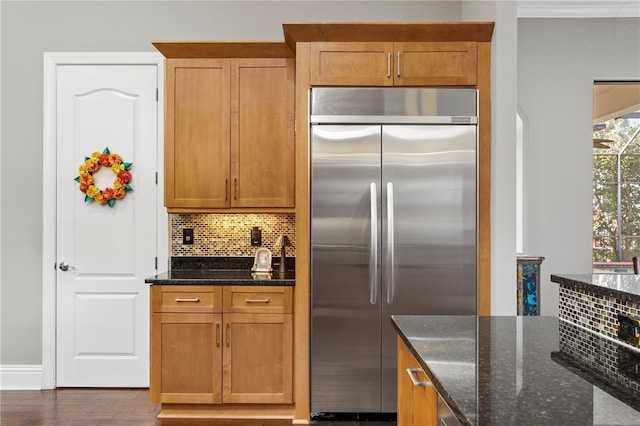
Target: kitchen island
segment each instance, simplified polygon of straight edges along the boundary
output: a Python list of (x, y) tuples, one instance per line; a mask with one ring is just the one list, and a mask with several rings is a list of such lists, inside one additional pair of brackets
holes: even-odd
[(556, 275), (551, 274), (551, 281), (559, 284), (559, 318), (595, 333), (632, 346), (640, 350), (640, 339), (638, 331), (640, 327), (640, 275), (612, 274), (579, 274)]
[[(555, 317), (486, 317), (464, 316), (393, 316), (392, 322), (399, 336), (399, 346), (405, 345), (425, 372), (437, 392), (447, 404), (459, 422), (464, 425), (577, 425), (610, 424), (640, 425), (640, 376), (636, 370), (640, 364), (640, 353), (610, 341), (615, 350), (606, 362), (622, 378), (617, 381), (604, 372), (592, 368), (570, 349), (576, 345), (574, 338), (580, 332), (590, 333), (579, 342), (580, 346), (601, 345), (598, 335), (588, 332)], [(404, 415), (399, 411), (399, 420)]]

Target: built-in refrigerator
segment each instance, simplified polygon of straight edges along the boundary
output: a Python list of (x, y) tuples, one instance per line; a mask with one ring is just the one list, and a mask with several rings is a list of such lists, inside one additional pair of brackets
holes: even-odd
[(336, 414), (394, 413), (396, 409), (396, 337), (390, 321), (391, 315), (476, 315), (477, 233), (477, 93), (475, 89), (336, 88), (312, 88), (310, 98), (311, 195), (311, 266), (310, 403), (313, 418)]

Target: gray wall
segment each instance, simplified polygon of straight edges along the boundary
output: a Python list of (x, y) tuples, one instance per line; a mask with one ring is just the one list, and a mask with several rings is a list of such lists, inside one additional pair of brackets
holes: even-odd
[(592, 144), (593, 80), (640, 80), (640, 18), (620, 18), (612, 19), (518, 19), (518, 106), (525, 124), (524, 138), (525, 194), (525, 250), (528, 254), (546, 257), (542, 265), (542, 314), (557, 315), (558, 287), (548, 279), (551, 273), (589, 273), (591, 269), (592, 175)]
[(157, 40), (282, 40), (282, 22), (371, 21), (459, 21), (461, 16), (461, 3), (456, 1), (428, 2), (376, 1), (369, 2), (289, 1), (277, 2), (259, 1), (209, 2), (203, 1), (77, 2), (45, 2), (1, 1), (0, 5), (1, 79), (1, 189), (1, 247), (0, 365), (18, 365), (41, 364), (42, 342), (42, 246), (43, 66), (43, 52), (98, 52), (155, 51), (149, 41)]

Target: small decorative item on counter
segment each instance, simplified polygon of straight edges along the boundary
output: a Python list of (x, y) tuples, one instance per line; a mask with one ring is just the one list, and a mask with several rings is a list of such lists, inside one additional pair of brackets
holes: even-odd
[(271, 265), (272, 258), (272, 254), (270, 250), (266, 248), (259, 248), (256, 253), (253, 268), (252, 266), (252, 271), (261, 272), (269, 272), (272, 270)]
[(270, 280), (271, 278), (271, 272), (252, 272), (252, 278), (256, 280)]
[(286, 256), (286, 247), (291, 246), (291, 242), (289, 240), (287, 236), (283, 235), (278, 238), (275, 245), (281, 249), (281, 254), (279, 270), (280, 273), (284, 273), (288, 271)]
[[(106, 204), (112, 208), (116, 200), (124, 198), (127, 191), (131, 191), (132, 188), (129, 183), (133, 177), (129, 171), (133, 163), (123, 162), (119, 154), (111, 154), (107, 146), (102, 152), (93, 152), (90, 157), (85, 157), (84, 163), (79, 166), (79, 176), (73, 179), (80, 184), (80, 191), (85, 194), (85, 202), (95, 201), (99, 204)], [(110, 167), (116, 178), (113, 182), (113, 187), (108, 187), (102, 190), (95, 186), (93, 178), (93, 174), (99, 170), (101, 166)]]

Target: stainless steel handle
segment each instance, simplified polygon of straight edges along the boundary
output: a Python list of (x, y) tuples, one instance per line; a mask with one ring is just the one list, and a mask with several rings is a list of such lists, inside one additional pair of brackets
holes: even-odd
[(378, 220), (377, 215), (377, 187), (373, 181), (370, 185), (370, 213), (371, 217), (370, 234), (370, 248), (369, 271), (370, 293), (370, 304), (377, 304), (378, 284), (378, 274), (377, 270), (378, 258), (378, 241), (377, 236), (378, 232), (377, 225)]
[(398, 52), (397, 55), (397, 77), (400, 77), (400, 65), (401, 67), (400, 58), (400, 52)]
[(387, 72), (387, 78), (390, 78), (391, 74), (391, 53), (388, 53), (387, 60), (388, 64), (387, 62), (388, 67)]
[(422, 372), (424, 371), (418, 368), (407, 368), (406, 370), (414, 386), (426, 387), (433, 386), (431, 382), (425, 381), (419, 381), (415, 376), (418, 372)]
[(216, 347), (220, 347), (220, 324), (218, 323), (216, 323)]
[(387, 303), (390, 304), (393, 302), (395, 290), (395, 257), (394, 234), (395, 225), (394, 224), (394, 203), (393, 184), (390, 182), (387, 183), (387, 255), (386, 259), (387, 287)]
[(197, 303), (201, 300), (198, 298), (177, 298), (176, 297), (175, 302), (181, 303), (179, 302), (193, 302)]
[(270, 300), (268, 298), (266, 299), (245, 299), (245, 303), (269, 303)]
[(225, 342), (225, 343), (228, 348), (230, 345), (230, 323), (226, 323)]
[(59, 265), (59, 269), (63, 271), (67, 271), (70, 269), (76, 269), (75, 267), (70, 265), (65, 262), (61, 262)]
[(234, 185), (233, 194), (234, 200), (237, 200), (237, 178), (234, 178)]
[(225, 195), (225, 201), (229, 200), (228, 199), (229, 185), (228, 179), (225, 179), (225, 189), (224, 187)]

